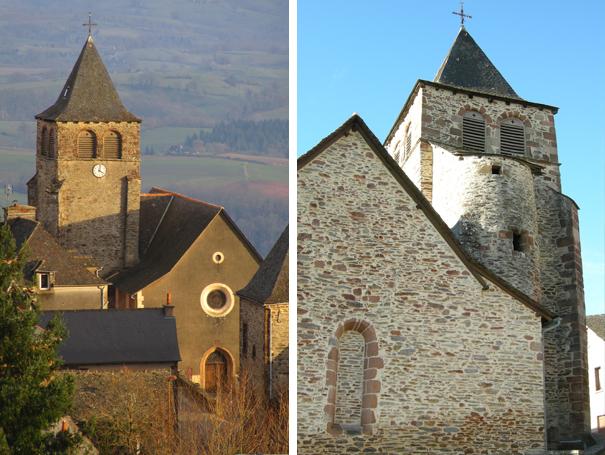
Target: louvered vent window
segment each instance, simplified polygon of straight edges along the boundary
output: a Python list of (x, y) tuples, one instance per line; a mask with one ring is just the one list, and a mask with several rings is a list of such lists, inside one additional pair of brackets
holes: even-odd
[(79, 134), (78, 140), (78, 157), (83, 158), (92, 158), (96, 157), (96, 136), (90, 131), (84, 131)]
[(408, 127), (408, 131), (406, 133), (404, 145), (404, 156), (407, 158), (411, 152), (412, 141), (411, 136), (411, 132), (409, 131), (410, 127)]
[(48, 154), (48, 130), (45, 128), (42, 129), (41, 138), (41, 144), (40, 149), (42, 157), (43, 156), (47, 156)]
[(55, 150), (55, 137), (56, 135), (54, 130), (49, 130), (48, 141), (48, 146), (47, 155), (51, 158), (55, 158), (56, 155)]
[(463, 148), (465, 149), (482, 152), (485, 152), (485, 122), (482, 116), (475, 112), (468, 112), (464, 114), (463, 121)]
[(103, 150), (104, 154), (104, 158), (113, 159), (121, 159), (121, 138), (119, 134), (113, 131), (105, 135), (104, 139)]
[(510, 119), (501, 124), (500, 131), (501, 153), (525, 154), (525, 136), (523, 123), (517, 119)]

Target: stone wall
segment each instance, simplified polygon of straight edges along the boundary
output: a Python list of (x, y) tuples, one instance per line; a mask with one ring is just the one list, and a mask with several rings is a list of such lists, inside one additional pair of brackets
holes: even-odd
[[(99, 266), (103, 266), (104, 275), (114, 270), (135, 264), (138, 260), (138, 235), (140, 192), (140, 124), (135, 122), (107, 123), (59, 123), (38, 121), (38, 141), (36, 161), (37, 176), (36, 180), (37, 196), (31, 199), (37, 203), (39, 219), (50, 233), (65, 247), (93, 257)], [(77, 157), (78, 135), (85, 130), (94, 132), (98, 140), (97, 148), (100, 158), (85, 159)], [(122, 139), (122, 159), (103, 159), (103, 136), (110, 131), (118, 131)], [(56, 133), (56, 158), (44, 156), (41, 151), (41, 132), (43, 127), (52, 128)], [(99, 179), (92, 174), (92, 167), (98, 163), (106, 166), (107, 174)]]
[(289, 364), (289, 305), (287, 303), (269, 304), (265, 305), (268, 321), (269, 319), (270, 355), (271, 362), (270, 375), (271, 380), (270, 387), (270, 397), (275, 398), (280, 394), (288, 392)]
[[(241, 376), (246, 378), (255, 389), (260, 393), (266, 393), (267, 389), (267, 373), (266, 369), (267, 359), (267, 355), (264, 351), (266, 342), (265, 325), (265, 308), (260, 304), (241, 297), (240, 302), (240, 352)], [(246, 324), (246, 330), (243, 329)]]
[[(349, 132), (298, 171), (298, 453), (340, 453), (370, 450), (394, 453), (463, 453), (518, 454), (532, 448), (544, 448), (543, 358), (540, 317), (491, 283), (485, 291), (407, 193), (401, 187), (358, 132)], [(347, 330), (357, 330), (365, 336), (364, 383), (361, 424), (362, 433), (350, 432), (333, 421), (334, 386), (338, 380), (338, 339)]]

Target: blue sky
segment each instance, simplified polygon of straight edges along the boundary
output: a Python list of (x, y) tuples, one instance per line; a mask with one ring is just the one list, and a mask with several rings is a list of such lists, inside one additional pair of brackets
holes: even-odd
[[(560, 107), (555, 119), (561, 167), (563, 192), (574, 199), (580, 207), (580, 222), (587, 314), (605, 313), (605, 112), (605, 1), (587, 0), (575, 3), (556, 0), (511, 0), (505, 3), (482, 0), (467, 0), (464, 11), (474, 17), (465, 24), (469, 32), (519, 95), (527, 100)], [(459, 18), (450, 13), (459, 9), (459, 2), (447, 0), (299, 0), (298, 9), (298, 155), (302, 154), (339, 126), (354, 112), (359, 113), (380, 140), (384, 139), (417, 79), (433, 79), (459, 30)]]

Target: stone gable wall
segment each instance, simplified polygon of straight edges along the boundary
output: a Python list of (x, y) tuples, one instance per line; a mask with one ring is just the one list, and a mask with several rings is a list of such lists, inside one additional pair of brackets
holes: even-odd
[[(266, 354), (264, 353), (265, 341), (265, 311), (262, 305), (248, 300), (244, 298), (240, 298), (240, 351), (241, 375), (246, 378), (258, 393), (265, 394), (267, 389)], [(247, 348), (245, 352), (243, 349), (244, 337), (243, 324), (247, 324)], [(255, 351), (256, 355), (252, 356)]]
[[(485, 291), (363, 140), (359, 133), (351, 133), (337, 141), (298, 172), (298, 453), (340, 453), (370, 449), (394, 453), (471, 453), (514, 454), (544, 446), (543, 361), (540, 317), (492, 284)], [(338, 335), (353, 320), (353, 328), (368, 323), (375, 334), (375, 342), (366, 341), (366, 349), (376, 349), (368, 376), (364, 378), (364, 392), (375, 396), (365, 404), (362, 416), (363, 434), (349, 434), (331, 423), (331, 384), (337, 374), (332, 368), (338, 355)]]
[(270, 319), (270, 338), (271, 350), (270, 354), (272, 363), (271, 368), (271, 389), (270, 394), (273, 399), (282, 393), (287, 393), (288, 389), (289, 367), (289, 306), (287, 302), (276, 304), (266, 304), (265, 307)]

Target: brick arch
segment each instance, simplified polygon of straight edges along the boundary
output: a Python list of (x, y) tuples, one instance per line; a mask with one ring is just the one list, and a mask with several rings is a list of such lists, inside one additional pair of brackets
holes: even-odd
[(382, 386), (378, 371), (384, 367), (384, 362), (379, 352), (379, 344), (374, 327), (367, 321), (355, 318), (351, 318), (339, 324), (333, 336), (330, 340), (330, 350), (328, 354), (326, 380), (328, 391), (327, 403), (325, 407), (328, 422), (327, 431), (332, 434), (342, 434), (342, 428), (334, 422), (336, 407), (336, 400), (339, 356), (338, 339), (347, 331), (356, 331), (363, 336), (365, 344), (362, 403), (361, 422), (361, 427), (364, 434), (370, 434), (374, 432), (377, 419), (376, 410), (379, 396)]
[(505, 111), (497, 117), (496, 121), (498, 126), (505, 120), (512, 118), (519, 120), (525, 125), (526, 131), (532, 127), (532, 125), (528, 117), (521, 113), (509, 111)]
[(493, 120), (487, 111), (484, 106), (473, 106), (469, 104), (466, 104), (459, 109), (458, 114), (462, 120), (465, 113), (470, 112), (475, 112), (480, 114), (483, 118), (485, 122), (486, 126), (493, 124)]

